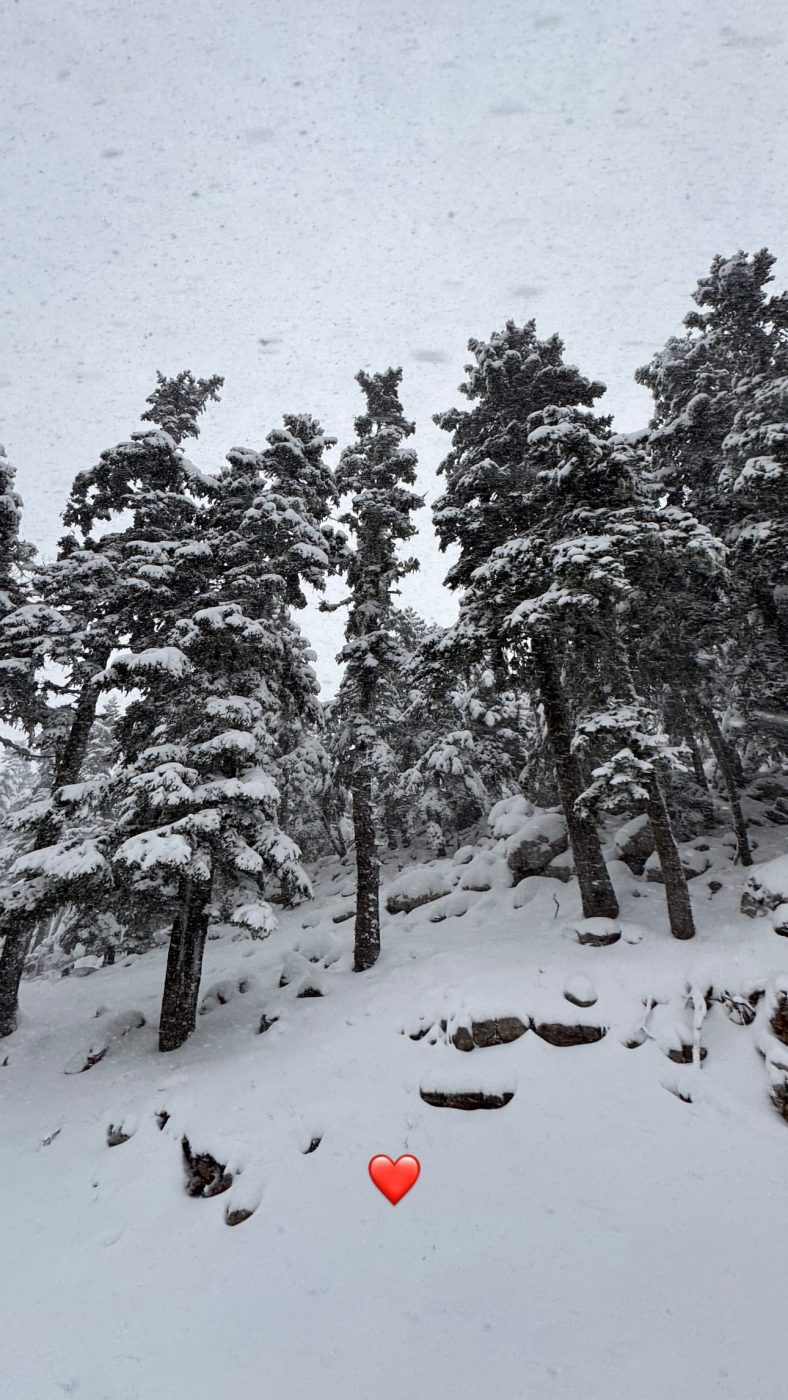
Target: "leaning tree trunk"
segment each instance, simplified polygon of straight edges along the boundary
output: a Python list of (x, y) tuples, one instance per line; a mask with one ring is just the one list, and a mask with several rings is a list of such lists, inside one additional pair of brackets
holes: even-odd
[(665, 887), (671, 933), (678, 939), (688, 939), (696, 935), (690, 897), (685, 874), (681, 861), (661, 787), (655, 773), (648, 784), (649, 796), (647, 809)]
[[(4, 927), (5, 936), (0, 961), (0, 1038), (10, 1035), (16, 1029), (18, 1018), (18, 992), (27, 955), (37, 923), (37, 919), (17, 918), (13, 925), (9, 924)], [(91, 679), (83, 683), (66, 743), (57, 763), (52, 785), (53, 799), (61, 788), (78, 781), (95, 719), (97, 702), (102, 688)], [(32, 849), (37, 850), (53, 844), (58, 840), (60, 825), (55, 811), (50, 811), (38, 825)]]
[(362, 760), (353, 776), (352, 797), (357, 873), (357, 900), (355, 929), (354, 972), (368, 970), (378, 959), (380, 951), (379, 865), (372, 801), (372, 775)]
[(181, 884), (182, 904), (173, 924), (168, 953), (159, 1026), (159, 1050), (163, 1052), (174, 1050), (183, 1044), (195, 1029), (203, 956), (208, 924), (207, 904), (209, 892), (187, 877)]
[(726, 742), (712, 708), (693, 693), (687, 693), (686, 698), (687, 706), (697, 717), (706, 735), (724, 782), (736, 836), (738, 856), (743, 866), (751, 866), (753, 862), (746, 825), (741, 805), (734, 761), (730, 747)]
[(580, 765), (571, 748), (572, 726), (551, 644), (544, 637), (532, 638), (531, 654), (550, 746), (553, 756), (560, 799), (566, 821), (585, 917), (617, 917), (618, 904), (603, 856), (596, 826), (590, 819), (578, 813), (576, 805), (584, 787)]

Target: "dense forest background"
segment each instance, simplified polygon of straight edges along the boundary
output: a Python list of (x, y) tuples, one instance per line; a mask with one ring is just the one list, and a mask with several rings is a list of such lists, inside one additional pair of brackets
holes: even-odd
[[(456, 624), (438, 628), (398, 603), (400, 581), (419, 566), (406, 552), (421, 504), (401, 370), (361, 371), (355, 436), (330, 464), (335, 441), (301, 403), (257, 446), (232, 448), (216, 476), (196, 469), (187, 450), (221, 392), (222, 378), (158, 374), (138, 429), (74, 477), (57, 558), (41, 561), (25, 542), (24, 513), (8, 458), (0, 457), (0, 689), (3, 720), (0, 1035), (14, 1033), (21, 978), (95, 956), (107, 962), (168, 943), (158, 1043), (173, 1050), (194, 1030), (205, 941), (213, 928), (261, 939), (276, 927), (277, 909), (310, 899), (309, 865), (332, 852), (356, 862), (355, 970), (372, 968), (380, 952), (379, 848), (418, 845), (440, 856), (459, 848), (498, 800), (522, 794), (545, 810), (512, 859), (518, 880), (558, 859), (557, 878), (577, 881), (586, 919), (614, 919), (619, 908), (602, 849), (601, 825), (613, 815), (664, 883), (668, 927), (681, 940), (695, 933), (683, 843), (724, 820), (741, 866), (754, 860), (742, 790), (785, 773), (788, 745), (788, 294), (773, 291), (773, 258), (763, 250), (714, 259), (683, 325), (635, 376), (653, 395), (653, 420), (640, 432), (621, 434), (597, 406), (605, 386), (566, 361), (559, 336), (540, 339), (533, 320), (470, 342), (461, 407), (434, 415), (448, 442), (431, 511), (459, 611)], [(333, 576), (342, 579), (346, 626), (338, 693), (322, 700), (298, 615)], [(769, 820), (788, 826), (788, 802), (776, 785)]]

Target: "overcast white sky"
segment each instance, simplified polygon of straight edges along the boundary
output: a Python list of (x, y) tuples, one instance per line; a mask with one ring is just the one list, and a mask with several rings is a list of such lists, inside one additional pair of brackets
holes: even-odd
[[(136, 427), (157, 368), (227, 376), (222, 404), (212, 410), (192, 456), (214, 471), (232, 444), (258, 445), (283, 412), (309, 410), (345, 442), (362, 399), (352, 378), (357, 369), (404, 365), (404, 406), (417, 423), (423, 489), (431, 501), (445, 441), (430, 415), (456, 401), (468, 337), (535, 315), (540, 333), (561, 332), (571, 359), (610, 386), (606, 404), (624, 430), (647, 420), (650, 400), (632, 381), (633, 370), (679, 326), (693, 287), (714, 253), (768, 246), (784, 262), (788, 224), (786, 112), (788, 105), (788, 17), (782, 0), (500, 0), (44, 0), (3, 0), (0, 95), (2, 314), (0, 333), (0, 435), (14, 461), (27, 508), (25, 534), (49, 554), (72, 475)], [(408, 584), (407, 599), (438, 620), (453, 614), (426, 514), (418, 546), (424, 569)], [(323, 681), (331, 685), (342, 620), (306, 618)]]

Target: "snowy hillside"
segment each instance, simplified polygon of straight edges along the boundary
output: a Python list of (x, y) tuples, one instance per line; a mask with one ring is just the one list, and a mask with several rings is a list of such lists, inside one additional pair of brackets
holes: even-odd
[[(21, 1400), (207, 1400), (214, 1396), (399, 1400), (412, 1394), (466, 1400), (487, 1394), (571, 1400), (777, 1400), (784, 1394), (783, 1319), (788, 1273), (782, 1226), (788, 1131), (769, 1094), (788, 1052), (768, 1027), (780, 988), (788, 986), (788, 941), (776, 935), (772, 916), (738, 911), (746, 879), (722, 833), (693, 844), (707, 867), (690, 881), (698, 933), (689, 945), (668, 936), (662, 886), (605, 852), (621, 906), (621, 922), (582, 919), (574, 881), (531, 875), (515, 885), (506, 858), (523, 829), (551, 823), (516, 800), (498, 805), (489, 834), (442, 861), (393, 852), (385, 867), (381, 902), (411, 911), (383, 914), (382, 958), (364, 977), (352, 976), (353, 865), (326, 860), (316, 872), (316, 900), (290, 911), (267, 942), (222, 937), (208, 943), (197, 1032), (180, 1051), (156, 1055), (156, 1027), (164, 954), (160, 950), (84, 975), (91, 960), (24, 985), (21, 1027), (0, 1055), (3, 1395)], [(367, 1164), (376, 1153), (417, 1155), (422, 1172), (411, 1192), (393, 1209), (368, 1179)], [(784, 847), (784, 833), (760, 821), (753, 880)]]

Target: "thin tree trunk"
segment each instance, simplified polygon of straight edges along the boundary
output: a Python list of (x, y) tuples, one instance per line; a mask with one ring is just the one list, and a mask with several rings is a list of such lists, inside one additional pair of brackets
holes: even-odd
[(694, 779), (702, 794), (699, 803), (705, 828), (711, 829), (715, 821), (714, 808), (708, 781), (704, 768), (701, 750), (694, 724), (681, 691), (674, 687), (671, 692), (679, 729), (690, 752)]
[(688, 939), (696, 935), (689, 892), (677, 845), (674, 838), (667, 808), (658, 779), (654, 773), (648, 785), (649, 790), (648, 813), (665, 887), (671, 933), (678, 939)]
[[(690, 939), (696, 934), (690, 896), (685, 875), (656, 766), (652, 762), (652, 772), (646, 783), (648, 794), (647, 811), (652, 830), (665, 888), (671, 934), (678, 939)], [(626, 645), (620, 632), (613, 607), (608, 605), (606, 617), (609, 640), (612, 646), (614, 661), (614, 687), (620, 697), (636, 705), (639, 699)], [(637, 746), (633, 746), (636, 756), (640, 756), (637, 751)]]
[(164, 1052), (174, 1050), (184, 1043), (195, 1029), (204, 947), (207, 934), (208, 920), (206, 909), (208, 892), (197, 887), (188, 877), (182, 884), (182, 906), (174, 921), (169, 946), (159, 1025), (159, 1051)]
[[(0, 1038), (10, 1035), (16, 1028), (18, 1020), (18, 993), (27, 955), (38, 920), (19, 917), (14, 924), (4, 927), (5, 937), (0, 960)], [(56, 800), (59, 789), (78, 781), (95, 719), (97, 703), (101, 688), (91, 679), (83, 683), (77, 702), (68, 738), (57, 763), (52, 785), (52, 796)], [(38, 825), (32, 849), (37, 850), (55, 843), (59, 837), (60, 824), (55, 810), (45, 816)]]
[(373, 814), (372, 791), (372, 776), (361, 761), (354, 775), (352, 792), (357, 874), (357, 900), (355, 930), (354, 972), (368, 970), (378, 959), (380, 952), (379, 863)]
[(748, 836), (746, 823), (743, 815), (731, 749), (724, 739), (715, 715), (711, 707), (690, 692), (686, 697), (687, 705), (697, 717), (705, 733), (723, 778), (737, 841), (738, 858), (743, 866), (751, 866), (753, 862)]
[(583, 790), (581, 767), (571, 748), (572, 728), (551, 643), (540, 637), (532, 639), (531, 653), (550, 746), (553, 755), (559, 794), (567, 825), (585, 917), (617, 917), (618, 904), (603, 857), (598, 834), (594, 823), (577, 812), (576, 803)]

